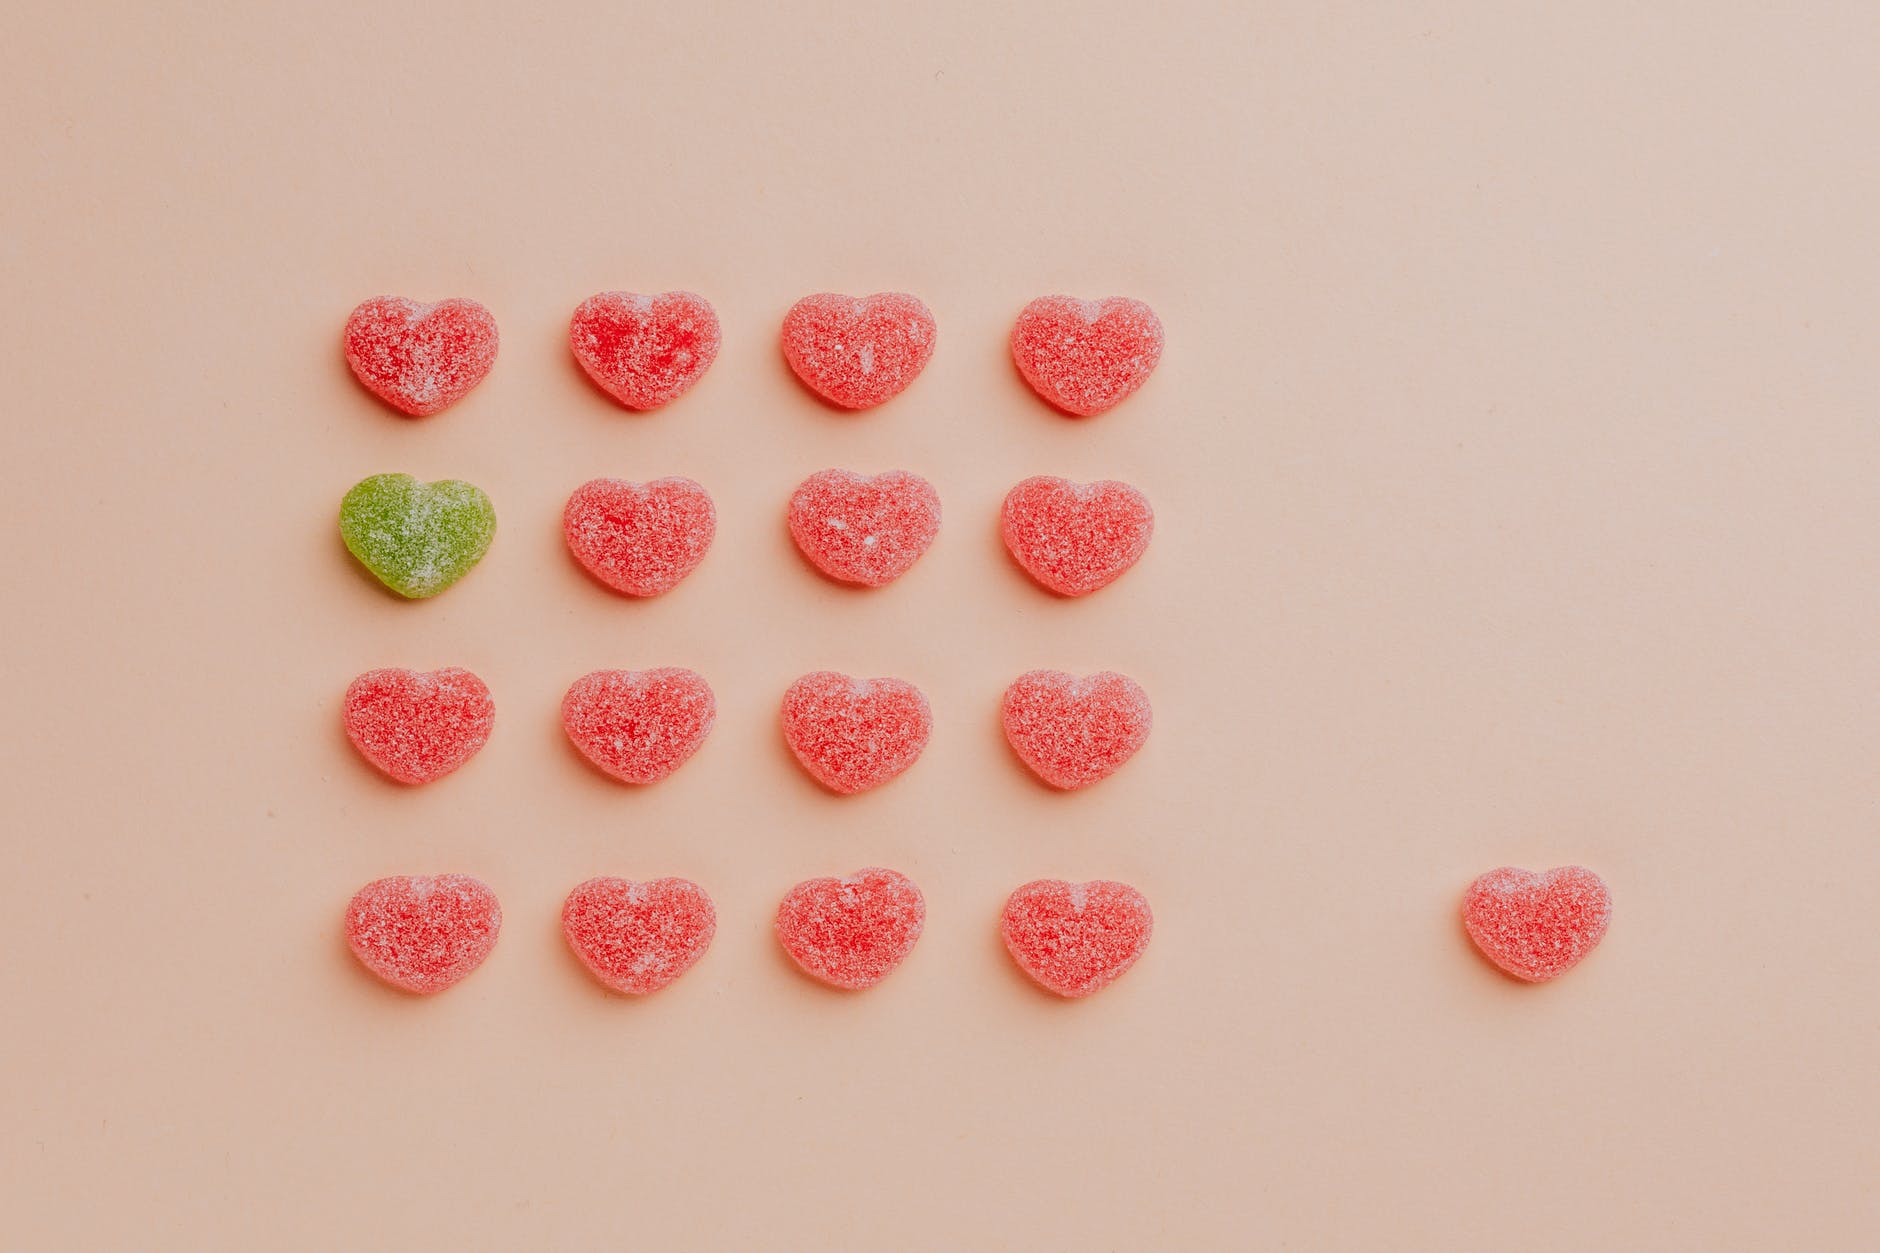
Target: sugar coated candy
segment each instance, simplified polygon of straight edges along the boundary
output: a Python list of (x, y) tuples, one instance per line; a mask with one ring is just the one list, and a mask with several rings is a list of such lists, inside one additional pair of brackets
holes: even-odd
[(478, 752), (487, 741), (493, 725), (494, 705), (487, 687), (475, 674), (457, 667), (432, 671), (386, 668), (361, 674), (348, 687), (343, 702), (343, 722), (349, 739), (364, 758), (391, 778), (406, 784), (423, 784), (453, 772)]
[(1055, 670), (1028, 671), (1007, 688), (1001, 710), (1006, 737), (1021, 760), (1049, 785), (1066, 790), (1082, 788), (1112, 774), (1134, 755), (1147, 739), (1152, 725), (1152, 710), (1144, 690), (1127, 676), (1108, 671), (1082, 677)]
[(922, 477), (899, 470), (868, 476), (831, 468), (812, 475), (797, 486), (788, 506), (788, 526), (798, 547), (820, 571), (839, 581), (870, 587), (881, 587), (904, 574), (930, 546), (940, 526), (940, 501), (933, 487)]
[(1139, 300), (1117, 297), (1091, 302), (1057, 294), (1032, 301), (1019, 315), (1011, 337), (1012, 355), (1022, 375), (1044, 399), (1072, 416), (1086, 417), (1101, 413), (1123, 400), (1145, 382), (1159, 361), (1164, 341), (1162, 325), (1150, 307)]
[(1154, 513), (1143, 494), (1130, 485), (1112, 480), (1083, 484), (1052, 476), (1033, 476), (1016, 485), (1006, 496), (1002, 510), (1002, 534), (1014, 559), (1041, 585), (1064, 596), (1082, 596), (1106, 586), (1134, 564), (1145, 551), (1153, 531)]
[(499, 337), (496, 322), (485, 306), (468, 299), (447, 299), (430, 305), (394, 296), (380, 296), (359, 304), (348, 318), (343, 335), (346, 360), (361, 383), (391, 407), (409, 416), (427, 416), (450, 406), (478, 385), (491, 369), (497, 354)]
[(570, 323), (570, 343), (575, 357), (596, 385), (626, 408), (643, 411), (656, 408), (677, 398), (694, 385), (713, 363), (720, 347), (720, 324), (713, 308), (702, 296), (682, 291), (646, 295), (614, 291), (592, 295), (575, 310)]
[(424, 483), (403, 474), (376, 474), (357, 483), (343, 498), (340, 513), (340, 532), (348, 550), (385, 585), (404, 597), (416, 599), (436, 596), (467, 573), (485, 555), (495, 534), (496, 519), (488, 496), (473, 484), (455, 479)]
[(598, 981), (616, 992), (641, 995), (660, 990), (685, 973), (707, 950), (715, 934), (716, 916), (712, 900), (698, 885), (682, 878), (663, 878), (642, 882), (614, 877), (596, 877), (576, 886), (565, 900), (562, 917), (564, 933), (572, 950)]
[(799, 299), (784, 318), (782, 337), (785, 356), (794, 372), (808, 388), (834, 405), (857, 411), (881, 404), (906, 388), (926, 365), (936, 343), (936, 323), (925, 303), (906, 293), (886, 292), (858, 298), (828, 292)]
[(785, 693), (781, 718), (788, 745), (806, 771), (830, 790), (849, 795), (881, 785), (910, 767), (925, 747), (931, 728), (931, 714), (925, 696), (913, 684), (894, 678), (855, 679), (837, 672), (821, 671), (801, 676)]
[(687, 477), (665, 477), (645, 484), (610, 478), (593, 479), (575, 490), (564, 508), (563, 525), (567, 546), (580, 564), (598, 581), (618, 592), (635, 597), (651, 597), (666, 592), (688, 575), (703, 559), (715, 535), (716, 515), (712, 498), (701, 485)]
[(795, 885), (780, 903), (774, 929), (784, 950), (808, 975), (836, 987), (854, 990), (870, 987), (886, 977), (910, 952), (921, 935), (925, 914), (924, 898), (915, 883), (892, 869), (868, 868), (840, 878), (814, 878)]
[(668, 667), (642, 671), (602, 670), (585, 675), (568, 688), (562, 707), (564, 729), (575, 747), (600, 770), (627, 783), (646, 784), (663, 779), (684, 764), (698, 749), (714, 725), (716, 710), (714, 693), (703, 677), (688, 669)]
[(491, 890), (479, 880), (459, 873), (436, 876), (392, 876), (369, 883), (354, 895), (345, 913), (346, 940), (361, 963), (384, 981), (409, 992), (427, 994), (442, 991), (469, 975), (484, 961), (496, 943), (502, 920), (500, 905)]
[(1558, 977), (1580, 962), (1602, 940), (1610, 921), (1611, 903), (1607, 887), (1596, 873), (1578, 866), (1565, 866), (1538, 873), (1511, 867), (1498, 868), (1475, 879), (1466, 893), (1463, 910), (1465, 930), (1488, 959), (1508, 974), (1527, 982), (1543, 982)]
[(1102, 880), (1079, 883), (1050, 879), (1027, 883), (1010, 894), (1000, 924), (1002, 938), (1016, 963), (1043, 987), (1061, 996), (1078, 999), (1104, 987), (1130, 968), (1148, 946), (1154, 923), (1147, 900), (1133, 886)]

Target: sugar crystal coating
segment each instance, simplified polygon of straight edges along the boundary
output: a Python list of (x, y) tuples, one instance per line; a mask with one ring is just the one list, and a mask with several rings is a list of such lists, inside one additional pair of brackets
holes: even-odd
[(481, 881), (459, 873), (436, 876), (396, 876), (379, 879), (360, 889), (349, 902), (345, 917), (345, 931), (350, 947), (361, 963), (384, 981), (409, 992), (427, 994), (442, 991), (470, 974), (484, 961), (496, 943), (502, 922), (501, 908), (493, 892)]
[(720, 324), (713, 308), (702, 296), (682, 291), (645, 295), (618, 291), (598, 293), (584, 301), (572, 315), (569, 334), (572, 352), (594, 383), (625, 407), (643, 412), (666, 404), (691, 388), (713, 363), (720, 347)]
[(1041, 585), (1064, 596), (1081, 596), (1102, 588), (1132, 566), (1144, 552), (1153, 532), (1154, 514), (1144, 495), (1129, 485), (1112, 479), (1083, 485), (1053, 476), (1033, 476), (1016, 485), (1005, 498), (1002, 510), (1002, 536), (1014, 559)]
[(1062, 671), (1040, 669), (1027, 672), (1007, 687), (1002, 706), (1002, 721), (1008, 741), (1024, 763), (1049, 785), (1066, 790), (1082, 788), (1111, 775), (1133, 756), (1147, 739), (1153, 722), (1150, 704), (1142, 688), (1127, 676), (1107, 671), (1081, 678)]
[(1002, 938), (1017, 964), (1043, 987), (1063, 997), (1079, 998), (1103, 988), (1131, 967), (1146, 949), (1154, 926), (1148, 902), (1134, 887), (1115, 881), (1068, 882), (1061, 880), (1037, 880), (1016, 889), (1008, 899), (1000, 923)]
[(426, 783), (453, 772), (477, 753), (489, 739), (495, 712), (489, 690), (475, 674), (457, 667), (425, 672), (387, 667), (361, 674), (348, 686), (343, 703), (343, 722), (350, 741), (369, 762), (396, 781), (413, 785)]
[(1163, 327), (1151, 308), (1139, 300), (1117, 297), (1091, 302), (1057, 294), (1032, 301), (1019, 315), (1010, 340), (1013, 357), (1022, 375), (1045, 400), (1073, 416), (1089, 417), (1113, 407), (1143, 384), (1159, 362), (1164, 340)]
[(688, 669), (669, 667), (643, 671), (597, 670), (575, 681), (564, 696), (562, 710), (564, 729), (577, 749), (600, 770), (627, 783), (647, 784), (663, 779), (684, 764), (698, 749), (714, 725), (716, 709), (713, 690), (701, 676)]
[(854, 679), (838, 672), (822, 671), (801, 676), (785, 693), (781, 717), (787, 743), (807, 773), (838, 794), (852, 794), (884, 784), (911, 766), (925, 747), (931, 730), (931, 714), (926, 698), (915, 685), (895, 678)]
[(879, 405), (905, 389), (926, 365), (935, 345), (937, 329), (932, 313), (920, 299), (906, 293), (888, 292), (857, 298), (829, 292), (803, 297), (786, 313), (781, 338), (786, 358), (802, 383), (836, 406), (858, 410)]
[(795, 885), (780, 904), (774, 926), (785, 952), (809, 975), (833, 986), (854, 990), (868, 988), (887, 976), (910, 952), (921, 935), (926, 909), (921, 891), (909, 878), (893, 870), (868, 868), (840, 878), (814, 878)]
[(671, 589), (701, 562), (715, 536), (716, 516), (712, 498), (700, 484), (686, 477), (667, 477), (643, 484), (610, 478), (593, 479), (575, 490), (567, 501), (563, 517), (564, 537), (573, 556), (594, 578), (612, 589), (633, 597), (655, 596)]
[(1611, 902), (1607, 887), (1596, 873), (1579, 866), (1565, 866), (1538, 873), (1512, 867), (1499, 868), (1476, 878), (1465, 895), (1463, 914), (1465, 927), (1472, 940), (1490, 961), (1507, 973), (1527, 982), (1543, 982), (1559, 976), (1580, 962), (1602, 939), (1610, 922)]
[(438, 595), (480, 562), (493, 540), (496, 520), (489, 497), (474, 485), (457, 479), (422, 483), (406, 474), (379, 474), (360, 481), (344, 497), (340, 511), (340, 531), (347, 549), (385, 585), (406, 598), (420, 599)]
[(681, 878), (663, 878), (642, 882), (613, 877), (596, 877), (576, 886), (565, 900), (562, 918), (564, 934), (572, 950), (598, 981), (615, 991), (640, 996), (663, 988), (685, 973), (706, 951), (715, 935), (716, 915), (711, 898), (696, 884)]
[(830, 468), (807, 477), (792, 494), (787, 513), (789, 529), (800, 550), (819, 570), (839, 581), (876, 588), (902, 576), (929, 548), (940, 527), (940, 500), (930, 483), (920, 476), (899, 470), (868, 476)]
[(463, 397), (487, 375), (497, 355), (499, 338), (495, 319), (483, 305), (467, 299), (449, 299), (429, 305), (390, 295), (364, 300), (348, 317), (343, 337), (346, 360), (360, 382), (389, 405), (410, 417), (435, 414)]

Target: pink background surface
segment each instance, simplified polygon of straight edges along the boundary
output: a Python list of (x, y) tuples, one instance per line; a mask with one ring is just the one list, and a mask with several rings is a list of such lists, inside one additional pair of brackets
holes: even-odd
[[(14, 12), (0, 57), (0, 360), (5, 366), (6, 873), (0, 876), (4, 1228), (20, 1248), (1350, 1249), (1853, 1248), (1876, 1224), (1876, 987), (1877, 282), (1873, 6), (1365, 4), (793, 6), (341, 5), (35, 6)], [(333, 515), (354, 480), (383, 470), (474, 480), (494, 497), (500, 533), (484, 564), (438, 601), (402, 604), (364, 578), (339, 547)], [(379, 874), (450, 870), (485, 877), (508, 913), (492, 960), (440, 999), (402, 1000), (355, 967), (338, 932), (349, 893)], [(503, 354), (483, 387), (438, 419), (397, 420), (351, 383), (337, 345), (346, 311), (377, 292), (480, 298), (502, 322)], [(1170, 329), (1160, 373), (1121, 410), (1080, 425), (1046, 411), (1011, 369), (1003, 338), (1025, 300), (1052, 291), (1146, 298)], [(937, 356), (908, 394), (859, 419), (820, 408), (786, 374), (775, 329), (797, 295), (885, 288), (919, 292), (940, 320)], [(587, 581), (560, 545), (558, 509), (573, 486), (599, 475), (698, 477), (719, 503), (717, 546), (674, 594), (631, 604)], [(695, 877), (719, 903), (718, 942), (686, 979), (644, 1003), (605, 996), (562, 947), (555, 919), (565, 890), (596, 873)], [(795, 675), (819, 667), (911, 678), (930, 694), (937, 728), (924, 760), (889, 788), (845, 801), (819, 792), (786, 755), (775, 704)], [(1159, 721), (1143, 755), (1094, 791), (1052, 795), (1015, 765), (995, 725), (1002, 685), (1032, 665), (1126, 670), (1150, 690)], [(1015, 973), (994, 934), (1003, 894), (1036, 875), (1125, 878), (1153, 900), (1160, 929), (1141, 966), (1091, 1002), (1054, 1003)], [(831, 586), (796, 558), (781, 518), (792, 485), (827, 465), (925, 473), (947, 510), (940, 541), (904, 581), (876, 595)], [(1003, 557), (995, 509), (1010, 484), (1036, 472), (1133, 480), (1161, 522), (1144, 564), (1090, 601), (1048, 599)], [(418, 792), (383, 783), (349, 752), (336, 713), (347, 680), (371, 666), (449, 664), (478, 671), (499, 703), (494, 739), (462, 774)], [(859, 998), (826, 992), (788, 969), (766, 928), (791, 882), (873, 862), (911, 873), (929, 895), (928, 935), (892, 979)], [(655, 416), (627, 415), (586, 385), (566, 351), (567, 313), (595, 289), (702, 291), (725, 322), (724, 352), (696, 391)], [(719, 728), (678, 776), (633, 792), (586, 769), (560, 736), (559, 694), (589, 668), (692, 665), (718, 689)], [(1607, 943), (1566, 980), (1532, 989), (1498, 976), (1467, 947), (1455, 912), (1464, 885), (1488, 867), (1582, 862), (1606, 875), (1617, 903)]]

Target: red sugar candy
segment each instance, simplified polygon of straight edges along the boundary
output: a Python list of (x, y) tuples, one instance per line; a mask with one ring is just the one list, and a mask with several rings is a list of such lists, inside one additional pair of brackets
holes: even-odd
[(627, 292), (603, 292), (587, 298), (575, 311), (570, 322), (570, 344), (576, 358), (595, 384), (625, 407), (642, 411), (656, 408), (680, 396), (702, 377), (717, 355), (721, 341), (719, 320), (709, 302), (694, 293), (680, 291), (648, 296)]
[(1147, 697), (1139, 685), (1124, 675), (1107, 671), (1081, 678), (1061, 671), (1039, 669), (1025, 673), (1007, 687), (1002, 706), (1002, 720), (1007, 739), (1023, 762), (1051, 786), (1068, 790), (1085, 787), (1114, 773), (1144, 744), (1152, 726), (1152, 711)]
[(345, 927), (349, 945), (362, 964), (387, 983), (412, 993), (427, 994), (442, 991), (470, 974), (484, 961), (496, 943), (502, 920), (500, 905), (487, 885), (469, 875), (449, 874), (440, 876), (393, 876), (369, 883), (355, 894), (346, 910)]
[(1016, 485), (1005, 499), (1002, 511), (1002, 535), (1015, 560), (1041, 585), (1064, 596), (1081, 596), (1102, 588), (1132, 566), (1145, 551), (1153, 530), (1153, 511), (1142, 493), (1125, 483), (1109, 480), (1084, 485), (1053, 476), (1033, 476)]
[(1082, 417), (1096, 415), (1116, 405), (1143, 384), (1159, 362), (1164, 340), (1162, 324), (1147, 304), (1120, 296), (1092, 302), (1059, 295), (1035, 299), (1020, 313), (1011, 336), (1012, 353), (1019, 370), (1041, 397), (1065, 412)]
[(667, 477), (644, 484), (609, 478), (593, 479), (575, 490), (566, 504), (563, 519), (565, 540), (576, 559), (593, 577), (612, 589), (634, 597), (650, 597), (670, 590), (701, 562), (715, 535), (716, 515), (712, 499), (703, 487), (689, 478)]
[(715, 697), (709, 685), (699, 674), (684, 668), (661, 668), (642, 671), (602, 670), (581, 677), (567, 690), (562, 707), (564, 727), (571, 741), (599, 770), (629, 783), (648, 784), (664, 778), (685, 763), (703, 742), (715, 722)]
[(910, 952), (921, 935), (926, 907), (920, 890), (910, 879), (890, 869), (868, 868), (840, 878), (814, 878), (795, 885), (781, 902), (775, 920), (776, 933), (785, 951), (806, 973), (833, 986), (854, 990), (870, 987), (890, 973)]
[(1600, 877), (1583, 867), (1565, 866), (1538, 873), (1511, 867), (1498, 868), (1477, 878), (1467, 891), (1463, 909), (1464, 927), (1477, 946), (1498, 968), (1529, 983), (1549, 981), (1571, 969), (1598, 945), (1607, 930), (1611, 912), (1610, 894)]
[(783, 729), (790, 748), (808, 773), (834, 792), (849, 795), (881, 785), (910, 767), (925, 747), (931, 728), (931, 714), (925, 696), (912, 684), (893, 678), (854, 679), (836, 672), (822, 671), (801, 676), (785, 693), (782, 710)]
[(904, 574), (930, 546), (940, 526), (940, 501), (931, 484), (919, 476), (900, 470), (868, 476), (831, 468), (809, 476), (793, 493), (788, 508), (788, 523), (793, 538), (807, 558), (832, 579), (872, 587), (883, 586)]
[(387, 667), (360, 675), (348, 686), (343, 703), (343, 720), (348, 737), (362, 756), (391, 778), (406, 784), (423, 784), (449, 774), (473, 757), (487, 742), (493, 725), (494, 707), (487, 687), (474, 673), (455, 667), (426, 672)]
[(345, 358), (361, 383), (395, 409), (412, 417), (434, 414), (456, 402), (478, 385), (491, 369), (497, 354), (499, 338), (495, 319), (483, 305), (467, 299), (449, 299), (429, 305), (398, 297), (380, 296), (359, 304), (348, 318), (344, 333)]
[(1148, 902), (1134, 887), (1115, 881), (1073, 883), (1060, 880), (1037, 880), (1020, 887), (1009, 896), (1001, 920), (1001, 935), (1018, 966), (1045, 988), (1063, 997), (1081, 998), (1105, 986), (1129, 969), (1147, 948), (1154, 925)]
[(804, 384), (824, 399), (843, 408), (859, 410), (879, 405), (907, 387), (926, 365), (935, 345), (937, 326), (928, 306), (910, 294), (888, 292), (857, 298), (830, 292), (803, 297), (788, 311), (783, 324), (782, 341), (787, 361)]
[(712, 900), (698, 885), (682, 878), (663, 878), (645, 882), (598, 876), (575, 887), (565, 901), (562, 918), (566, 942), (598, 981), (616, 991), (638, 996), (660, 990), (686, 972), (707, 950), (715, 934), (716, 916)]

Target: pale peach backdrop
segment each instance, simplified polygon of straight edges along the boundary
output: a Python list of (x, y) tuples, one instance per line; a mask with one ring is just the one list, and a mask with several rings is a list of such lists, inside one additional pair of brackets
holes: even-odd
[[(1853, 4), (648, 4), (13, 6), (0, 54), (0, 362), (5, 392), (5, 832), (0, 1244), (23, 1249), (1857, 1249), (1880, 1223), (1877, 698), (1880, 12)], [(402, 999), (356, 969), (338, 932), (348, 894), (379, 874), (474, 872), (500, 893), (508, 923), (488, 965), (442, 998)], [(360, 576), (335, 537), (336, 503), (358, 477), (395, 470), (482, 484), (501, 518), (486, 562), (439, 600), (404, 604)], [(348, 308), (377, 292), (480, 298), (502, 323), (502, 356), (484, 386), (440, 418), (400, 421), (351, 383), (337, 341)], [(1046, 411), (1010, 368), (1003, 336), (1026, 299), (1054, 291), (1146, 298), (1169, 327), (1162, 369), (1124, 408), (1082, 424)], [(1156, 502), (1160, 528), (1141, 567), (1088, 601), (1053, 601), (1014, 571), (995, 537), (1002, 492), (1036, 472), (1133, 480)], [(684, 981), (643, 1003), (603, 995), (560, 945), (560, 896), (592, 873), (693, 876), (720, 905), (718, 942)], [(827, 465), (923, 472), (945, 500), (941, 539), (903, 582), (861, 595), (816, 578), (788, 546), (781, 509), (797, 479)], [(820, 666), (914, 679), (933, 701), (932, 747), (900, 782), (852, 800), (823, 795), (787, 758), (774, 707), (792, 677)], [(560, 503), (591, 475), (701, 479), (722, 513), (717, 546), (675, 593), (634, 604), (589, 583), (560, 546)], [(1009, 966), (993, 929), (1005, 891), (1036, 875), (1126, 878), (1150, 896), (1159, 930), (1142, 965), (1093, 1001), (1055, 1003)], [(1036, 665), (1129, 671), (1153, 694), (1157, 729), (1134, 764), (1088, 793), (1050, 794), (1014, 765), (995, 724), (1004, 682)], [(787, 375), (775, 331), (801, 293), (913, 290), (937, 313), (938, 354), (905, 396), (862, 418), (820, 408)], [(868, 995), (834, 995), (791, 971), (766, 929), (789, 883), (874, 862), (907, 870), (929, 894), (929, 931), (904, 968)], [(461, 775), (414, 792), (378, 780), (343, 741), (336, 700), (364, 668), (444, 663), (483, 674), (500, 708), (493, 741)], [(627, 415), (585, 385), (565, 347), (567, 312), (595, 289), (702, 291), (723, 317), (724, 352), (696, 391), (654, 416)], [(720, 694), (719, 728), (681, 774), (637, 792), (587, 770), (558, 731), (561, 690), (591, 667), (692, 665)], [(1609, 940), (1570, 978), (1536, 989), (1499, 977), (1466, 946), (1456, 902), (1480, 870), (1567, 862), (1599, 869), (1617, 901)]]

